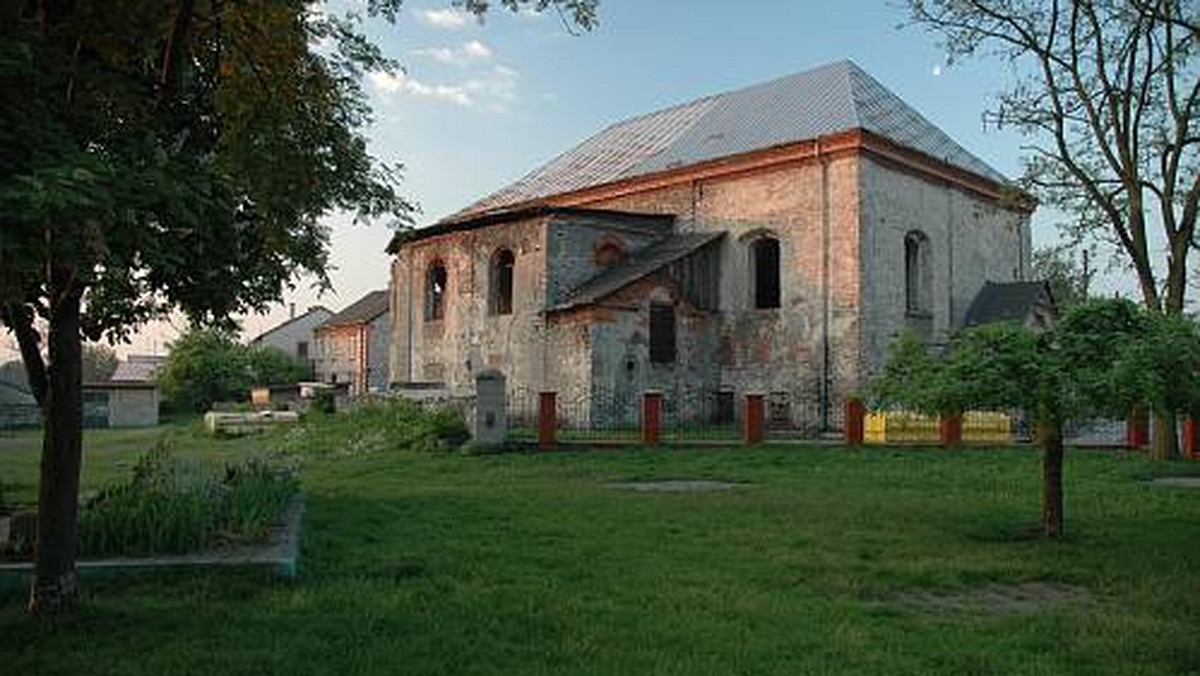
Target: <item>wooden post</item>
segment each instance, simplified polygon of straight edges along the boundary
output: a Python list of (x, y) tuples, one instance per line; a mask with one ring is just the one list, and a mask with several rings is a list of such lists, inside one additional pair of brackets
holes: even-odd
[(552, 391), (539, 392), (538, 415), (538, 447), (544, 449), (554, 446), (556, 442), (556, 428), (557, 424), (556, 413), (556, 393)]
[(647, 390), (643, 393), (642, 404), (641, 437), (642, 443), (649, 446), (658, 445), (660, 438), (663, 396), (660, 391)]
[(1126, 421), (1126, 446), (1132, 450), (1145, 448), (1149, 443), (1149, 427), (1147, 410), (1143, 407), (1136, 407), (1130, 411)]
[(744, 396), (743, 411), (743, 419), (742, 432), (743, 442), (747, 445), (754, 445), (762, 442), (764, 435), (765, 411), (765, 397), (761, 394), (748, 394)]
[(848, 398), (845, 403), (844, 441), (847, 446), (863, 445), (865, 437), (865, 421), (866, 407), (862, 400), (855, 398)]
[(955, 447), (961, 445), (962, 441), (962, 417), (960, 413), (955, 413), (951, 414), (944, 414), (940, 417), (939, 426), (939, 432), (940, 442), (943, 447)]
[(1200, 425), (1197, 425), (1197, 413), (1194, 412), (1185, 418), (1182, 425), (1182, 453), (1184, 458), (1193, 460), (1200, 459)]

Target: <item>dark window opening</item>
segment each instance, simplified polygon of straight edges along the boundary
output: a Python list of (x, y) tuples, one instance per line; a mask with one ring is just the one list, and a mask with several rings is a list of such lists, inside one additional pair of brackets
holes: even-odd
[(650, 307), (650, 362), (658, 364), (674, 363), (676, 356), (676, 331), (674, 306), (666, 304), (653, 303)]
[(753, 242), (751, 250), (752, 254), (752, 267), (754, 282), (754, 307), (761, 309), (779, 308), (781, 303), (780, 266), (780, 245), (778, 240), (770, 237), (764, 237)]
[(296, 353), (298, 358), (302, 360), (308, 360), (308, 341), (299, 341), (296, 345)]
[(791, 408), (790, 393), (785, 391), (776, 391), (769, 394), (767, 399), (768, 411), (768, 422), (771, 427), (777, 429), (785, 429), (791, 427)]
[(912, 231), (906, 235), (904, 244), (905, 266), (905, 308), (907, 313), (920, 315), (929, 314), (932, 308), (931, 296), (932, 288), (932, 267), (929, 260), (929, 245), (927, 237), (919, 231)]
[(491, 269), (491, 285), (489, 303), (490, 313), (496, 315), (510, 315), (513, 310), (514, 267), (515, 259), (513, 253), (506, 249), (502, 249), (493, 258)]
[(447, 284), (447, 272), (445, 266), (440, 262), (432, 264), (427, 270), (425, 289), (425, 321), (441, 320), (444, 316), (445, 297)]
[(723, 391), (715, 393), (715, 408), (712, 422), (715, 424), (732, 424), (735, 420), (735, 393), (730, 391)]

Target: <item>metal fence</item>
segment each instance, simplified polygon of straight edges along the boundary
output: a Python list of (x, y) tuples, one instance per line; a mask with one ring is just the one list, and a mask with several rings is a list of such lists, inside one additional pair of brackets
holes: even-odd
[(15, 404), (0, 405), (0, 430), (8, 430), (26, 427), (33, 427), (40, 424), (40, 412), (37, 405)]

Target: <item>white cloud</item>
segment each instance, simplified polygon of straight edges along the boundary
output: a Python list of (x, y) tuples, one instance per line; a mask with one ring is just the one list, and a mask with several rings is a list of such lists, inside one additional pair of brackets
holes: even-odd
[(458, 9), (451, 8), (443, 9), (424, 9), (416, 10), (416, 16), (423, 22), (433, 27), (447, 29), (461, 29), (469, 23), (470, 15)]
[(492, 50), (485, 44), (478, 40), (471, 40), (463, 45), (462, 49), (463, 53), (476, 58), (490, 58), (492, 55)]
[(427, 84), (412, 78), (403, 73), (390, 74), (382, 72), (374, 72), (369, 75), (369, 81), (374, 88), (381, 93), (402, 93), (417, 97), (443, 101), (466, 107), (472, 106), (475, 102), (464, 86), (440, 84)]
[(483, 61), (489, 59), (494, 55), (492, 49), (484, 43), (478, 40), (470, 40), (458, 48), (450, 47), (436, 47), (424, 49), (414, 50), (413, 54), (427, 57), (444, 64), (463, 65), (475, 61)]
[(494, 112), (506, 112), (510, 106), (519, 100), (519, 72), (511, 68), (501, 65), (497, 65), (484, 73), (468, 81), (463, 85), (466, 90), (482, 101), (485, 107)]

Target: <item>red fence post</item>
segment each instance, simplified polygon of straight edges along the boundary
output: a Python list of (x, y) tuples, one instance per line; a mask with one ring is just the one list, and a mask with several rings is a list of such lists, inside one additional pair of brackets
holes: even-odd
[(761, 394), (748, 394), (744, 396), (743, 413), (743, 423), (742, 432), (743, 442), (748, 445), (758, 444), (763, 440), (764, 436), (765, 408), (764, 410), (765, 397)]
[(660, 436), (663, 396), (659, 391), (648, 390), (643, 393), (642, 404), (641, 438), (643, 445), (658, 445)]
[(1196, 424), (1197, 413), (1193, 413), (1184, 419), (1182, 427), (1182, 452), (1184, 458), (1193, 460), (1200, 459), (1200, 425)]
[(846, 445), (854, 446), (863, 444), (865, 437), (865, 421), (866, 407), (862, 400), (855, 398), (848, 398), (845, 403), (844, 441)]
[(557, 424), (556, 413), (556, 393), (552, 391), (544, 391), (539, 393), (538, 408), (538, 448), (548, 448), (554, 446), (556, 442), (556, 428)]
[(939, 434), (940, 442), (943, 447), (953, 447), (961, 445), (962, 441), (962, 416), (959, 412), (952, 414), (942, 414), (939, 421)]
[(1149, 443), (1149, 434), (1148, 415), (1145, 407), (1136, 407), (1130, 411), (1126, 421), (1126, 446), (1130, 449), (1140, 449), (1146, 447)]

